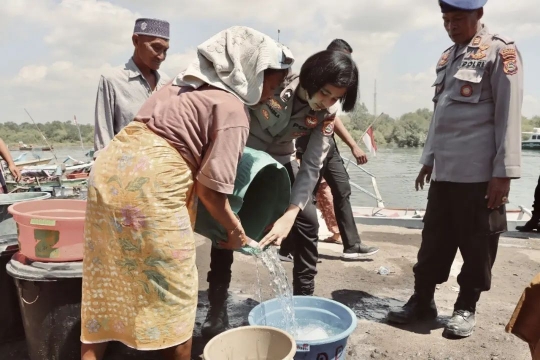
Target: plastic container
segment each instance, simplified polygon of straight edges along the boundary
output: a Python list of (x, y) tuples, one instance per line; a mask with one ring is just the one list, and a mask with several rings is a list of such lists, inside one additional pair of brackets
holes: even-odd
[[(238, 166), (233, 194), (228, 197), (233, 211), (239, 216), (247, 236), (257, 241), (261, 240), (264, 236), (264, 231), (266, 227), (276, 221), (286, 210), (290, 202), (291, 186), (287, 170), (266, 153), (246, 147)], [(227, 240), (226, 231), (208, 212), (200, 201), (197, 208), (195, 228), (196, 232), (212, 240), (214, 247), (221, 240)], [(250, 253), (249, 247), (239, 251), (246, 253)]]
[[(335, 301), (319, 297), (305, 296), (293, 296), (296, 320), (301, 323), (304, 320), (316, 321), (324, 323), (342, 330), (336, 335), (320, 340), (300, 340), (296, 341), (297, 346), (296, 351), (295, 360), (327, 359), (346, 360), (346, 347), (348, 338), (356, 328), (357, 324), (357, 320), (356, 316), (352, 310), (346, 306)], [(280, 327), (283, 322), (283, 313), (279, 299), (271, 299), (256, 306), (250, 313), (248, 319), (249, 324), (256, 326), (264, 325)]]
[(261, 360), (292, 360), (295, 353), (295, 341), (290, 335), (280, 329), (263, 326), (245, 326), (223, 332), (215, 337), (204, 347), (203, 360), (250, 360), (254, 359)]
[(24, 339), (24, 330), (21, 316), (16, 287), (12, 277), (7, 274), (6, 267), (7, 264), (18, 250), (17, 234), (13, 235), (6, 235), (0, 236), (0, 344)]
[(8, 274), (14, 278), (18, 292), (18, 296), (26, 337), (28, 352), (31, 360), (51, 360), (80, 359), (80, 353), (82, 280), (82, 262), (56, 263), (47, 263), (31, 262), (20, 253), (16, 253), (8, 264), (7, 269)]
[(18, 225), (20, 252), (29, 259), (35, 261), (57, 262), (76, 261), (82, 260), (83, 256), (84, 227), (86, 207), (86, 200), (62, 199), (52, 199), (47, 201), (31, 201), (19, 203), (10, 206), (8, 210)]
[(22, 202), (29, 201), (41, 200), (50, 198), (50, 194), (46, 192), (26, 192), (24, 193), (0, 194), (0, 236), (5, 235), (10, 235), (17, 234), (17, 226), (11, 215), (8, 211), (8, 207), (13, 204)]

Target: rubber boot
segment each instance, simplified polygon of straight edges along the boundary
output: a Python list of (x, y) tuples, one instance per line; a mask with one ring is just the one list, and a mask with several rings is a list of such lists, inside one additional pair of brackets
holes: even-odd
[(210, 339), (227, 330), (229, 326), (229, 323), (227, 309), (228, 287), (226, 284), (213, 284), (211, 282), (208, 291), (209, 307), (207, 315), (202, 327), (201, 332), (204, 338)]
[(516, 230), (522, 232), (529, 232), (540, 231), (540, 212), (533, 212), (531, 219), (524, 225), (522, 226), (516, 226)]
[(409, 324), (418, 321), (435, 319), (438, 314), (437, 308), (434, 300), (435, 286), (430, 287), (428, 288), (415, 289), (415, 292), (404, 306), (395, 310), (390, 311), (387, 316), (387, 321), (400, 324)]

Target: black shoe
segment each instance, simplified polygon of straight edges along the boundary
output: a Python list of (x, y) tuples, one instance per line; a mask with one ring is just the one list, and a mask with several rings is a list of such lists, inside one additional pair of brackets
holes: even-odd
[(209, 302), (210, 304), (206, 318), (202, 326), (201, 333), (204, 338), (210, 339), (227, 330), (229, 326), (227, 307), (228, 287), (223, 285), (218, 285), (213, 288), (210, 286), (208, 293)]
[(390, 311), (387, 316), (387, 321), (400, 324), (407, 324), (418, 321), (435, 319), (438, 314), (436, 305), (433, 296), (421, 296), (417, 293), (415, 293), (404, 306), (398, 309)]
[(473, 332), (476, 324), (475, 317), (475, 313), (465, 310), (454, 310), (452, 318), (448, 322), (443, 333), (443, 336), (450, 337), (457, 337), (461, 338), (470, 336)]
[(529, 232), (540, 231), (540, 216), (533, 215), (533, 217), (523, 226), (516, 226), (516, 230), (522, 232)]
[(351, 248), (344, 251), (341, 256), (342, 260), (350, 260), (361, 259), (373, 255), (379, 251), (379, 248), (374, 247), (370, 247), (366, 245), (361, 243), (357, 243)]

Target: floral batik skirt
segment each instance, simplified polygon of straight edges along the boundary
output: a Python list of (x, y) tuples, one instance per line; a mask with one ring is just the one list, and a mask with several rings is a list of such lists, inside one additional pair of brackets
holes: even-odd
[(82, 325), (81, 341), (86, 344), (119, 341), (130, 347), (141, 350), (154, 350), (172, 347), (189, 340), (192, 336), (195, 320), (198, 289), (198, 278), (195, 260), (195, 243), (193, 229), (195, 217), (195, 200), (192, 170), (176, 150), (166, 141), (149, 130), (142, 123), (132, 122), (117, 135), (105, 150), (101, 151), (90, 173), (85, 228), (85, 242), (83, 268)]

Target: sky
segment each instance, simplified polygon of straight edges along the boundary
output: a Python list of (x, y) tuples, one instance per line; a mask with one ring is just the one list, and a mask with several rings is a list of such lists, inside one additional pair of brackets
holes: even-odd
[[(373, 113), (375, 80), (377, 84), (377, 113), (384, 112), (394, 117), (425, 107), (431, 108), (436, 64), (442, 52), (452, 45), (444, 30), (437, 0), (272, 0), (189, 0), (2, 0), (0, 11), (0, 107), (2, 111), (2, 122), (13, 121), (17, 123), (29, 121), (25, 108), (37, 122), (71, 120), (75, 114), (79, 123), (93, 124), (96, 92), (100, 75), (109, 68), (122, 66), (134, 52), (131, 38), (135, 18), (144, 17), (165, 19), (171, 23), (171, 37), (169, 54), (161, 69), (172, 77), (182, 71), (194, 57), (197, 45), (224, 29), (236, 25), (249, 26), (276, 38), (280, 28), (280, 41), (291, 49), (296, 59), (294, 69), (298, 71), (303, 61), (312, 54), (324, 49), (333, 38), (343, 38), (354, 48), (353, 57), (359, 66), (361, 79), (361, 99)], [(484, 22), (490, 31), (515, 40), (523, 58), (525, 74), (523, 116), (540, 115), (540, 9), (538, 0), (489, 0), (485, 8)]]

